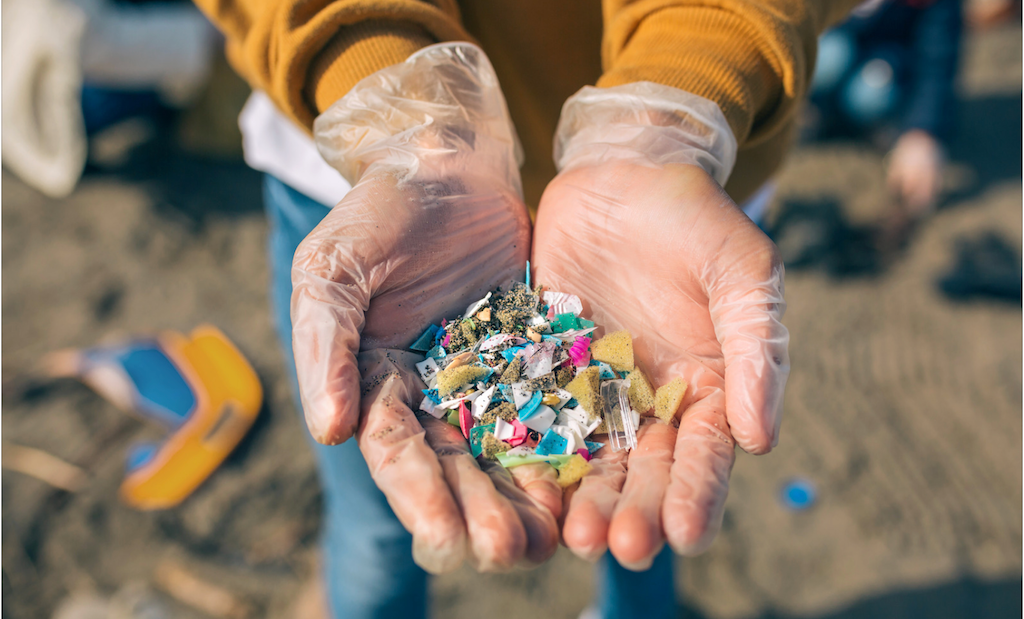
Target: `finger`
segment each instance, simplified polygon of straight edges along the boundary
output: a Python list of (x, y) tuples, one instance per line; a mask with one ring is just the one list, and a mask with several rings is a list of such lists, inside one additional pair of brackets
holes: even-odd
[(495, 488), (510, 501), (517, 513), (527, 535), (527, 546), (520, 567), (533, 567), (544, 562), (554, 554), (558, 544), (558, 530), (556, 518), (548, 508), (517, 486), (509, 470), (494, 462), (483, 461), (481, 467), (490, 477)]
[(662, 510), (663, 528), (669, 543), (676, 553), (686, 555), (699, 554), (708, 548), (720, 529), (728, 490), (729, 477), (735, 458), (734, 446), (725, 413), (725, 396), (719, 388), (708, 388), (697, 392), (697, 401), (686, 410), (681, 418), (674, 449), (674, 458)]
[(589, 562), (596, 562), (608, 550), (608, 533), (613, 513), (621, 495), (621, 491), (626, 478), (626, 453), (622, 451), (613, 451), (608, 447), (602, 447), (590, 462), (593, 468), (581, 481), (579, 485), (566, 491), (564, 501), (562, 532), (563, 542), (575, 555)]
[(736, 442), (745, 450), (754, 454), (766, 453), (777, 444), (784, 390), (790, 367), (788, 352), (789, 332), (780, 321), (785, 310), (784, 289), (784, 269), (773, 244), (764, 238), (751, 240), (761, 242), (760, 249), (748, 250), (743, 257), (717, 274), (709, 287), (709, 309), (725, 360), (725, 382), (726, 414)]
[(556, 520), (560, 519), (562, 510), (563, 496), (563, 491), (557, 482), (557, 473), (553, 467), (545, 463), (539, 463), (519, 466), (508, 469), (517, 487), (521, 489), (537, 503), (547, 509)]
[(369, 283), (366, 278), (352, 277), (346, 274), (349, 267), (343, 243), (331, 238), (333, 221), (341, 211), (336, 210), (331, 212), (299, 246), (293, 259), (292, 278), (293, 289), (291, 307), (293, 351), (302, 405), (309, 430), (316, 440), (325, 444), (338, 444), (348, 439), (355, 431), (359, 417), (359, 375), (356, 356), (359, 351), (360, 334), (364, 323), (364, 312), (370, 301)]
[(399, 520), (413, 536), (413, 559), (425, 570), (434, 574), (452, 571), (460, 565), (466, 556), (467, 532), (459, 506), (449, 487), (445, 473), (434, 451), (427, 443), (424, 430), (405, 402), (409, 394), (402, 378), (396, 374), (379, 374), (370, 380), (381, 382), (364, 397), (362, 419), (357, 436), (360, 448), (375, 482), (384, 494)]
[(427, 434), (427, 441), (437, 454), (447, 483), (461, 510), (469, 536), (470, 559), (476, 569), (484, 572), (507, 571), (516, 565), (527, 552), (528, 532), (521, 521), (519, 511), (505, 495), (496, 488), (491, 476), (483, 470), (471, 454), (460, 430), (443, 421), (427, 417), (421, 420)]
[(664, 544), (661, 519), (663, 498), (669, 482), (676, 431), (672, 426), (651, 418), (645, 418), (637, 437), (637, 447), (628, 454), (626, 480), (609, 529), (609, 548), (620, 564), (630, 570), (639, 571), (648, 569)]

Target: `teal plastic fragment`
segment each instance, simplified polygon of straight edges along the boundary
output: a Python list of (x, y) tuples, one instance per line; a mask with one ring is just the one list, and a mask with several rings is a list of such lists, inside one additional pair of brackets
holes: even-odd
[(525, 349), (525, 346), (514, 346), (504, 350), (500, 353), (506, 361), (510, 363), (516, 354), (520, 351)]
[(436, 346), (427, 351), (426, 355), (435, 359), (439, 359), (444, 358), (447, 354), (444, 348), (440, 346)]
[(530, 275), (531, 267), (529, 259), (526, 264), (525, 285), (530, 289), (531, 279), (531, 273)]
[(602, 362), (598, 362), (599, 372), (599, 378), (602, 380), (614, 379), (619, 378), (612, 369), (607, 363)]
[(435, 325), (430, 325), (410, 347), (413, 351), (425, 352), (431, 349), (434, 345), (437, 333), (440, 328)]
[(585, 440), (585, 445), (588, 451), (593, 455), (597, 450), (601, 449), (604, 445), (604, 443), (588, 441)]
[(563, 454), (568, 445), (567, 439), (554, 432), (553, 430), (549, 429), (536, 447), (536, 453), (542, 455), (559, 454)]
[(512, 468), (527, 464), (542, 463), (542, 462), (550, 464), (556, 469), (572, 458), (572, 455), (559, 455), (555, 454), (547, 455), (532, 454), (528, 455), (509, 455), (506, 453), (499, 453), (496, 456), (499, 463), (506, 468)]
[(587, 329), (595, 327), (595, 323), (591, 321), (585, 319), (579, 318), (578, 321), (578, 329)]
[(539, 390), (533, 392), (531, 398), (519, 411), (518, 417), (521, 422), (529, 419), (538, 412), (543, 395), (543, 393)]
[(482, 440), (485, 434), (489, 432), (493, 433), (495, 424), (488, 424), (486, 425), (477, 425), (470, 430), (470, 440), (471, 452), (474, 457), (479, 456), (482, 451)]
[(423, 389), (421, 392), (435, 404), (440, 404), (442, 400), (439, 395), (437, 389)]
[(550, 324), (551, 328), (554, 333), (561, 333), (579, 328), (579, 320), (573, 313), (564, 313), (562, 314), (557, 314)]

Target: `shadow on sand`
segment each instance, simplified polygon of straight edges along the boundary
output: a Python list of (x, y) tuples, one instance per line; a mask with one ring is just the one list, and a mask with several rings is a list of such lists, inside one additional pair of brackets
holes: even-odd
[[(895, 591), (859, 601), (841, 610), (819, 615), (799, 615), (803, 619), (1004, 619), (1022, 617), (1022, 580), (1018, 578), (984, 582), (972, 578), (932, 587)], [(703, 615), (685, 608), (679, 615), (680, 619), (705, 619)], [(762, 615), (757, 619), (795, 619), (795, 615), (769, 613)]]

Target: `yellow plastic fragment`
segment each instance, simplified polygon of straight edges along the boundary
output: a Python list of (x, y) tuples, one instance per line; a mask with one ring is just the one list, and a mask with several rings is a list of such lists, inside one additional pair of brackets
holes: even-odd
[(630, 386), (628, 390), (628, 395), (631, 407), (639, 413), (643, 414), (655, 407), (655, 392), (648, 379), (644, 373), (639, 369), (635, 369), (627, 377), (630, 381)]
[(655, 415), (667, 423), (671, 423), (684, 397), (688, 387), (688, 383), (680, 378), (676, 378), (659, 388), (655, 395)]
[(557, 482), (561, 488), (566, 488), (579, 481), (593, 469), (592, 465), (584, 458), (581, 455), (577, 454), (559, 467)]
[(446, 397), (465, 385), (473, 383), (487, 374), (488, 370), (486, 368), (469, 365), (466, 365), (454, 368), (448, 368), (437, 373), (437, 384), (438, 394), (442, 397)]
[(632, 339), (628, 331), (622, 330), (605, 336), (591, 344), (592, 359), (607, 363), (617, 372), (631, 371), (635, 368), (634, 361)]
[(578, 373), (574, 379), (564, 387), (577, 401), (590, 416), (595, 419), (601, 417), (604, 405), (600, 390), (599, 368), (595, 366), (590, 366)]

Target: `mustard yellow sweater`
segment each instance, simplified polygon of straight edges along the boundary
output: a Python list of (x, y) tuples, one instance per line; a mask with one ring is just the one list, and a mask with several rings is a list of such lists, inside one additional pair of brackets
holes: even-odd
[(315, 117), (347, 92), (360, 79), (384, 67), (401, 62), (418, 49), (437, 42), (464, 40), (482, 45), (497, 72), (527, 158), (522, 173), (527, 203), (535, 206), (547, 182), (553, 177), (552, 140), (561, 107), (565, 100), (585, 84), (607, 87), (638, 81), (650, 81), (676, 87), (715, 101), (722, 109), (740, 145), (739, 159), (726, 188), (735, 201), (743, 201), (777, 169), (790, 143), (797, 105), (807, 90), (814, 65), (817, 35), (841, 19), (859, 0), (425, 0), (195, 0), (226, 36), (229, 61), (253, 87), (266, 91), (282, 111), (309, 131)]

